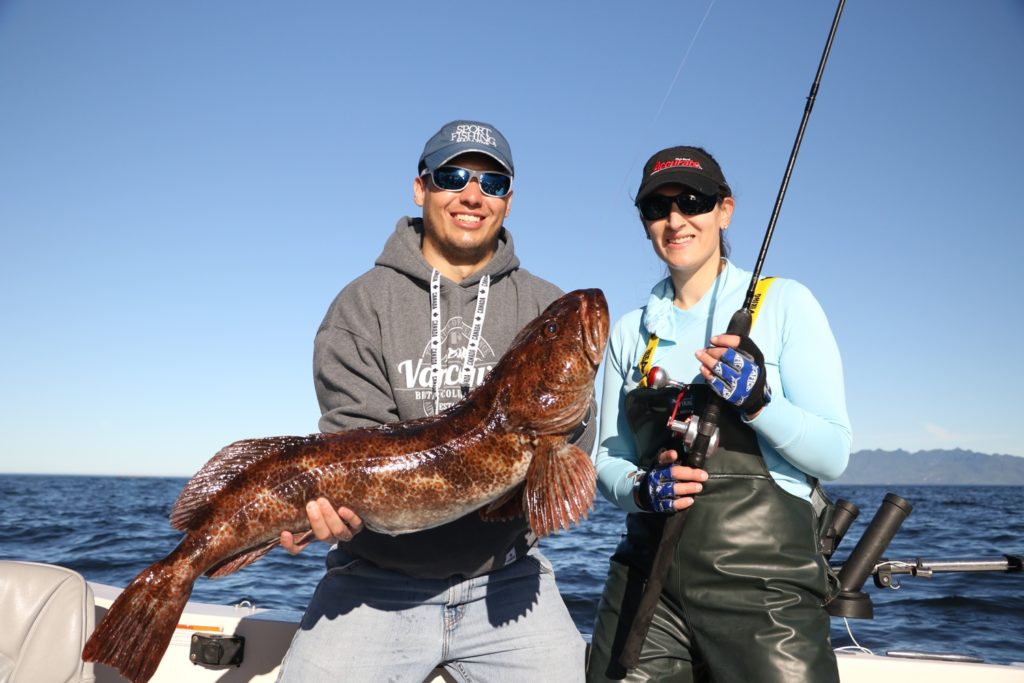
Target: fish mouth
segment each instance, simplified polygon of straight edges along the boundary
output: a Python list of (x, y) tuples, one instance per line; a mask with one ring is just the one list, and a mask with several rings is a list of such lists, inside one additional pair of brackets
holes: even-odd
[(609, 313), (606, 299), (601, 289), (587, 289), (580, 291), (580, 316), (584, 324), (582, 325), (584, 346), (584, 351), (588, 359), (595, 368), (599, 366), (603, 358), (605, 346), (609, 329)]

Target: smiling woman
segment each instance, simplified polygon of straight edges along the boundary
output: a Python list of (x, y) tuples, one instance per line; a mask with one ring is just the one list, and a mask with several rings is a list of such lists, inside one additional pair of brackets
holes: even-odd
[[(720, 259), (729, 255), (724, 234), (731, 220), (735, 205), (731, 190), (714, 158), (701, 148), (672, 148), (661, 153), (648, 164), (650, 181), (643, 186), (636, 202), (647, 234), (656, 253), (673, 274), (673, 282), (677, 284), (674, 303), (682, 309), (690, 308), (702, 297), (720, 270)], [(679, 174), (670, 172), (673, 167), (679, 168), (683, 161), (696, 166), (696, 170), (706, 169), (707, 176), (692, 172), (685, 177), (688, 186), (679, 184)], [(702, 159), (703, 163), (692, 160), (690, 156)]]
[[(679, 680), (838, 681), (837, 664), (829, 642), (829, 618), (822, 607), (831, 593), (826, 561), (818, 550), (810, 495), (813, 478), (836, 478), (845, 468), (851, 443), (838, 350), (823, 312), (807, 289), (795, 281), (773, 279), (758, 307), (758, 325), (741, 335), (723, 334), (733, 311), (740, 309), (752, 275), (723, 258), (722, 238), (736, 204), (718, 162), (700, 147), (673, 147), (659, 151), (645, 164), (636, 204), (655, 253), (669, 268), (669, 277), (653, 286), (647, 305), (628, 314), (615, 325), (606, 362), (597, 466), (600, 491), (627, 514), (626, 535), (614, 554), (596, 619), (588, 681), (620, 680), (628, 673), (621, 661), (642, 585), (652, 574), (652, 564), (670, 513), (687, 510), (681, 541), (669, 545), (669, 573), (654, 609), (653, 622), (630, 674), (646, 680)], [(688, 433), (706, 434), (705, 404), (724, 403), (707, 459), (704, 470), (677, 463)], [(677, 378), (667, 387), (647, 386), (654, 369)]]

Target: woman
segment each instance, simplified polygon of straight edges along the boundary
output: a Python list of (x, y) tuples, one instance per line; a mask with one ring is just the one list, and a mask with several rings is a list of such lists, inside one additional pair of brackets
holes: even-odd
[[(595, 627), (587, 680), (814, 682), (838, 681), (824, 605), (836, 590), (818, 546), (816, 518), (809, 500), (815, 478), (834, 479), (845, 470), (851, 443), (839, 353), (825, 315), (812, 294), (796, 281), (774, 279), (761, 298), (749, 336), (722, 335), (733, 313), (741, 308), (752, 275), (728, 262), (724, 234), (733, 216), (735, 200), (717, 162), (702, 148), (676, 147), (659, 151), (645, 165), (636, 201), (647, 237), (670, 274), (654, 286), (647, 305), (624, 316), (613, 329), (606, 358), (597, 469), (601, 493), (627, 513), (627, 532), (613, 556)], [(636, 668), (626, 671), (617, 662), (668, 514), (692, 505)], [(720, 443), (700, 470), (672, 464), (678, 455), (685, 461), (681, 439), (665, 426), (674, 407), (677, 424), (691, 414), (699, 417), (710, 388), (725, 400), (720, 421)], [(685, 388), (679, 402), (680, 387), (645, 388), (647, 371), (656, 365)]]

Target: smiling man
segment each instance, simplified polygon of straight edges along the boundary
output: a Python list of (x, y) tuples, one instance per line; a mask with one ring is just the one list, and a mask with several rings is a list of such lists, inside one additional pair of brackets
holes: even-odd
[[(372, 269), (345, 287), (332, 303), (315, 337), (314, 382), (322, 413), (320, 430), (331, 432), (434, 415), (457, 402), (484, 378), (523, 326), (542, 312), (562, 291), (521, 268), (504, 221), (510, 210), (514, 169), (509, 143), (495, 127), (479, 121), (453, 121), (443, 126), (425, 145), (413, 184), (413, 199), (422, 209), (422, 218), (401, 218)], [(558, 592), (550, 565), (537, 549), (525, 519), (485, 523), (475, 512), (442, 527), (395, 537), (364, 530), (355, 512), (322, 499), (308, 503), (307, 510), (316, 539), (336, 543), (327, 556), (328, 573), (319, 584), (282, 667), (281, 681), (422, 681), (436, 666), (444, 666), (456, 681), (583, 680), (584, 644)], [(584, 422), (577, 431), (577, 445), (590, 452), (595, 430)], [(286, 531), (281, 544), (294, 553), (304, 548)]]

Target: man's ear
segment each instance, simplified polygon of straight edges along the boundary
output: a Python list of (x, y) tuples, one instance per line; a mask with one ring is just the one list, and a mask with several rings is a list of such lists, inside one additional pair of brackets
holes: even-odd
[(414, 179), (413, 192), (414, 201), (417, 206), (423, 207), (424, 203), (427, 190), (426, 191), (425, 181), (423, 176), (418, 176)]

